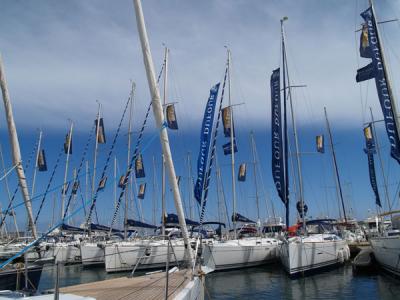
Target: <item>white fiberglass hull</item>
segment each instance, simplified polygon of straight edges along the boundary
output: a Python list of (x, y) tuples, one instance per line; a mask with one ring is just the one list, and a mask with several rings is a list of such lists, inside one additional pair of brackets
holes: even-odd
[(278, 246), (280, 242), (278, 240), (271, 238), (244, 238), (244, 239), (224, 241), (209, 241), (204, 245), (203, 260), (203, 264), (208, 267), (217, 271), (230, 269), (241, 268), (265, 264), (273, 261), (278, 258), (277, 252)]
[(336, 264), (343, 263), (350, 258), (350, 251), (346, 241), (341, 239), (335, 235), (331, 234), (316, 234), (305, 237), (294, 237), (290, 238), (283, 243), (280, 248), (280, 255), (281, 261), (289, 275), (295, 275), (325, 267), (331, 266)]
[(105, 254), (105, 243), (82, 243), (80, 247), (82, 263), (84, 266), (95, 265), (99, 265), (104, 264), (105, 258), (104, 260)]
[(390, 272), (395, 275), (400, 276), (400, 236), (393, 236), (391, 237), (375, 237), (370, 239), (370, 242), (375, 258), (382, 267), (386, 270)]
[(78, 243), (46, 243), (41, 245), (42, 258), (54, 258), (54, 263), (81, 263), (81, 255), (79, 245)]
[[(114, 243), (105, 247), (105, 266), (106, 272), (132, 271), (140, 260), (137, 269), (148, 269), (161, 267), (165, 267), (166, 261), (167, 261), (168, 241), (150, 241), (142, 240), (144, 241)], [(176, 264), (176, 260), (179, 262), (183, 261), (185, 252), (183, 241), (172, 241), (173, 252), (171, 246), (169, 250), (170, 253), (169, 258), (170, 265)]]

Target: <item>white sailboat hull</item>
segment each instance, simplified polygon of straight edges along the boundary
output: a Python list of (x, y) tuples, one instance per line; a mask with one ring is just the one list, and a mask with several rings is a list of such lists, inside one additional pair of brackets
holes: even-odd
[(276, 239), (268, 238), (256, 239), (258, 238), (250, 238), (246, 239), (224, 241), (210, 241), (204, 245), (203, 264), (209, 268), (216, 270), (224, 270), (254, 266), (265, 264), (273, 261), (278, 258), (277, 251), (279, 243)]
[(105, 258), (104, 260), (105, 254), (105, 243), (82, 243), (80, 247), (82, 263), (84, 266), (95, 265), (99, 265), (104, 264)]
[(45, 244), (41, 245), (42, 251), (42, 258), (54, 258), (54, 263), (81, 263), (81, 255), (80, 251), (79, 244), (75, 243), (60, 243), (52, 244), (48, 243), (50, 244)]
[(400, 276), (400, 236), (394, 236), (390, 237), (375, 237), (370, 239), (370, 243), (375, 257), (379, 264), (386, 270), (395, 275)]
[[(135, 242), (127, 242), (115, 243), (111, 245), (107, 245), (105, 248), (105, 266), (106, 272), (132, 271), (140, 259), (137, 269), (148, 269), (161, 267), (165, 267), (167, 260), (167, 250), (168, 241), (139, 241)], [(170, 248), (170, 252), (169, 259), (170, 265), (176, 264), (176, 260), (179, 262), (183, 261), (185, 252), (183, 241), (172, 241), (172, 248)]]
[(346, 241), (339, 238), (335, 235), (329, 234), (318, 234), (306, 237), (295, 237), (287, 239), (280, 247), (280, 259), (286, 270), (289, 275), (294, 275), (338, 264), (343, 263), (350, 258), (350, 251)]

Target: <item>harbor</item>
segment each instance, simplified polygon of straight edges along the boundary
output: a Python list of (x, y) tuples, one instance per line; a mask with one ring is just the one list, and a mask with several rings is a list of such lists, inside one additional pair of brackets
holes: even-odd
[(0, 126), (0, 299), (64, 300), (159, 299), (191, 300), (218, 299), (397, 299), (400, 291), (400, 120), (398, 112), (399, 46), (398, 34), (400, 7), (397, 3), (368, 0), (337, 0), (339, 4), (309, 0), (292, 3), (258, 0), (253, 3), (209, 0), (204, 2), (174, 0), (170, 2), (123, 0), (117, 3), (95, 0), (54, 3), (49, 0), (38, 0), (37, 4), (5, 1), (5, 9), (0, 12), (0, 26), (10, 24), (9, 30), (0, 29), (0, 84), (2, 100)]

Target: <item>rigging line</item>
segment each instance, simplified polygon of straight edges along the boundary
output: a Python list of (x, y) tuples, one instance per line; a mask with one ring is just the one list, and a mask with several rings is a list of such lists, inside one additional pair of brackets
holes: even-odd
[(127, 101), (121, 118), (116, 132), (107, 157), (106, 162), (103, 168), (100, 181), (97, 187), (94, 197), (93, 197), (91, 206), (88, 215), (86, 222), (87, 225), (90, 224), (92, 214), (97, 200), (98, 194), (101, 189), (100, 183), (101, 179), (105, 178), (105, 174), (107, 170), (113, 151), (123, 122), (124, 118), (130, 102), (132, 100), (131, 96), (129, 96)]
[[(210, 181), (212, 164), (215, 156), (216, 142), (221, 115), (222, 110), (222, 106), (225, 90), (226, 81), (228, 72), (228, 62), (226, 67), (225, 72), (221, 96), (216, 124), (213, 137), (213, 141), (211, 155), (208, 166), (207, 174), (204, 186), (203, 185), (204, 195), (201, 204), (200, 225), (201, 227), (202, 225), (204, 216), (208, 193), (209, 183)], [(232, 147), (234, 147), (233, 144)]]
[(62, 153), (63, 153), (64, 149), (63, 147), (62, 147), (58, 154), (57, 159), (55, 164), (51, 175), (42, 199), (40, 204), (39, 209), (37, 213), (35, 218), (34, 223), (36, 225), (38, 218), (40, 214), (46, 197), (50, 189), (51, 184), (54, 178), (55, 173), (60, 161)]
[[(122, 189), (120, 193), (114, 213), (110, 227), (110, 231), (111, 230), (117, 216), (119, 208), (121, 204), (121, 201), (124, 195), (127, 184), (128, 181), (131, 174), (133, 165), (135, 160), (136, 160), (138, 152), (137, 153), (138, 145), (139, 141), (140, 143), (141, 137), (137, 142), (137, 146), (131, 159), (128, 169), (124, 178), (124, 181), (122, 185)], [(154, 135), (142, 149), (142, 153), (146, 150), (157, 137), (159, 133), (160, 132), (156, 132)], [(146, 126), (146, 121), (149, 113), (152, 102), (151, 102), (148, 109), (145, 120), (143, 124), (142, 130), (144, 130), (145, 124)], [(166, 122), (164, 122), (159, 130), (161, 131), (162, 130), (167, 127), (167, 126)]]
[(1, 181), (7, 177), (16, 167), (20, 165), (20, 163), (17, 163), (8, 170), (7, 171), (5, 170), (4, 174), (1, 178), (0, 176), (0, 181)]
[[(66, 215), (70, 205), (71, 200), (74, 194), (76, 194), (76, 189), (74, 192), (74, 188), (76, 184), (79, 184), (79, 180), (78, 179), (81, 171), (84, 164), (85, 160), (93, 134), (95, 130), (94, 130), (96, 126), (96, 122), (92, 127), (90, 131), (88, 139), (84, 148), (80, 164), (76, 173), (76, 177), (73, 180), (73, 185), (71, 190), (70, 195), (67, 202), (64, 213), (63, 217), (64, 219)], [(97, 127), (100, 128), (100, 124), (98, 124)]]
[[(4, 216), (1, 220), (0, 226), (0, 230), (1, 230), (5, 222), (6, 218), (9, 214), (10, 209), (14, 209), (12, 206), (14, 200), (19, 189), (19, 183), (16, 187), (5, 211)], [(29, 156), (27, 161), (25, 165), (25, 170), (28, 170), (30, 166), (31, 161), (33, 157), (37, 150), (38, 144), (38, 140)], [(32, 199), (30, 199), (30, 202), (32, 202)]]

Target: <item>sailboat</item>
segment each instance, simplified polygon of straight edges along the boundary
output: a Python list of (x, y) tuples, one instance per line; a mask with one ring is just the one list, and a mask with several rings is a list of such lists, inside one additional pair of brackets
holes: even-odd
[(281, 262), (290, 276), (293, 276), (307, 272), (316, 270), (320, 268), (342, 263), (350, 257), (350, 251), (345, 241), (335, 234), (325, 230), (328, 224), (322, 221), (310, 221), (306, 222), (306, 215), (308, 208), (304, 201), (304, 195), (302, 181), (301, 163), (297, 130), (293, 106), (291, 89), (287, 64), (285, 43), (284, 22), (288, 19), (285, 16), (281, 21), (282, 55), (283, 102), (283, 123), (282, 125), (281, 96), (281, 88), (280, 81), (281, 75), (280, 68), (274, 70), (271, 76), (271, 125), (272, 135), (272, 173), (277, 191), (286, 208), (286, 224), (289, 225), (289, 190), (288, 151), (289, 147), (288, 138), (287, 115), (286, 103), (289, 100), (295, 145), (297, 173), (299, 194), (299, 199), (296, 206), (299, 214), (302, 220), (296, 236), (286, 236), (283, 241), (279, 249)]
[[(230, 138), (230, 142), (224, 146), (224, 154), (227, 153), (231, 155), (231, 166), (232, 184), (233, 206), (232, 223), (233, 221), (233, 238), (226, 240), (208, 240), (204, 243), (203, 256), (203, 265), (209, 269), (214, 271), (240, 268), (260, 265), (274, 261), (277, 257), (277, 249), (279, 241), (273, 238), (265, 238), (259, 235), (252, 237), (239, 237), (238, 233), (237, 222), (241, 220), (246, 223), (250, 220), (237, 213), (236, 209), (235, 172), (235, 164), (236, 138), (234, 137), (230, 77), (231, 53), (227, 48), (227, 61), (216, 125), (213, 130), (212, 122), (207, 120), (214, 120), (214, 113), (210, 114), (210, 107), (213, 107), (214, 112), (218, 94), (219, 84), (215, 85), (210, 91), (210, 96), (206, 107), (201, 134), (202, 139), (200, 149), (198, 163), (198, 183), (195, 190), (196, 198), (200, 202), (201, 212), (200, 224), (202, 224), (207, 197), (211, 171), (215, 155), (215, 145), (218, 129), (220, 115), (223, 114), (225, 136)], [(226, 79), (228, 79), (228, 94), (229, 106), (222, 110), (222, 104), (225, 88)], [(212, 144), (210, 148), (211, 136), (211, 131), (213, 134)], [(211, 155), (208, 157), (209, 150), (211, 150)]]
[[(399, 134), (400, 130), (397, 110), (385, 59), (384, 51), (376, 18), (374, 6), (371, 0), (370, 0), (368, 9), (361, 13), (364, 23), (361, 33), (360, 52), (360, 57), (371, 59), (371, 62), (367, 66), (357, 70), (356, 82), (360, 82), (374, 78), (376, 83), (377, 93), (384, 117), (384, 121), (391, 148), (391, 156), (400, 164), (400, 143)], [(400, 213), (400, 211), (395, 211), (391, 209), (390, 201), (388, 201), (388, 207), (390, 211), (385, 213), (379, 213), (376, 218), (377, 230), (377, 234), (370, 237), (369, 240), (375, 257), (379, 264), (386, 270), (393, 274), (400, 276), (400, 266), (399, 262), (400, 252), (400, 225), (398, 221), (399, 217), (392, 215)], [(376, 150), (380, 157), (379, 146), (375, 148), (375, 143), (373, 134), (374, 124), (374, 120), (364, 128), (364, 132), (366, 140), (366, 152), (368, 156), (369, 169), (371, 185), (376, 198), (377, 212), (381, 211), (381, 204), (375, 174), (374, 161), (373, 157)], [(392, 222), (391, 226), (387, 228), (380, 226), (386, 216), (391, 216)]]

